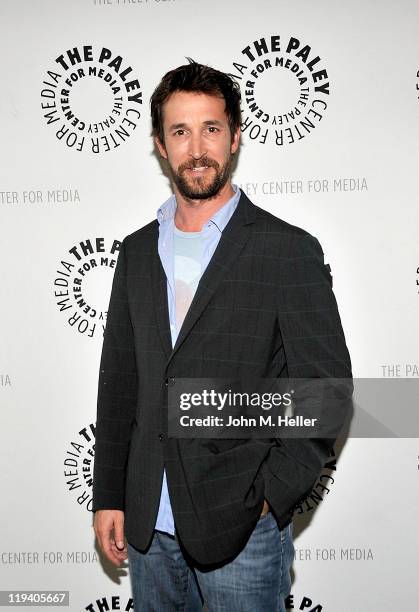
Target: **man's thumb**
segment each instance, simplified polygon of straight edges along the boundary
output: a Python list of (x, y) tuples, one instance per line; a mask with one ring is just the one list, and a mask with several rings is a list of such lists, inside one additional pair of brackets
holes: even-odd
[(124, 535), (123, 524), (118, 523), (120, 524), (115, 525), (114, 529), (115, 531), (115, 542), (118, 549), (122, 550), (124, 547)]

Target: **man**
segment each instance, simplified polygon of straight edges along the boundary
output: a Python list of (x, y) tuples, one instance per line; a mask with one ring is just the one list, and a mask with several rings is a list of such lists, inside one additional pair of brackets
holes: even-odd
[(254, 205), (231, 181), (231, 164), (240, 144), (240, 88), (227, 74), (192, 62), (166, 74), (152, 96), (151, 107), (154, 141), (172, 177), (174, 194), (158, 209), (157, 219), (123, 239), (112, 288), (100, 368), (93, 493), (94, 529), (107, 558), (118, 566), (129, 556), (135, 611), (202, 610), (204, 600), (210, 612), (275, 612), (284, 610), (284, 600), (291, 588), (290, 567), (293, 559), (292, 516), (295, 505), (309, 493), (327, 458), (334, 439), (179, 439), (167, 437), (167, 389), (181, 378), (315, 378), (322, 377), (351, 378), (351, 365), (333, 291), (329, 267), (324, 264), (322, 248), (313, 236)]

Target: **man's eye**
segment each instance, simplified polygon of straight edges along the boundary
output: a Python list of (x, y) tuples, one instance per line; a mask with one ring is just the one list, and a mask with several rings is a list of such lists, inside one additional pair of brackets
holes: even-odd
[(214, 126), (209, 126), (208, 128), (211, 133), (215, 133), (220, 130), (217, 129), (219, 128), (217, 128)]
[(180, 129), (176, 130), (174, 134), (177, 135), (182, 135), (184, 134), (184, 130), (183, 129)]

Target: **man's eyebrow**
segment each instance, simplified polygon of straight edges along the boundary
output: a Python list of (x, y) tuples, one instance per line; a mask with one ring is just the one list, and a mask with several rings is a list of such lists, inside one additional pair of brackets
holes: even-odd
[(208, 121), (204, 121), (205, 126), (206, 125), (210, 125), (223, 126), (223, 123), (221, 121), (217, 120), (206, 120)]
[[(187, 123), (181, 122), (183, 123), (177, 123), (173, 124), (168, 128), (171, 130), (183, 129), (187, 127)], [(202, 123), (205, 125), (213, 125), (222, 127), (223, 123), (221, 121), (217, 120), (213, 119), (215, 120), (207, 120)]]
[(186, 127), (186, 123), (175, 123), (177, 124), (172, 124), (169, 128), (170, 130), (175, 129), (179, 129), (184, 128)]

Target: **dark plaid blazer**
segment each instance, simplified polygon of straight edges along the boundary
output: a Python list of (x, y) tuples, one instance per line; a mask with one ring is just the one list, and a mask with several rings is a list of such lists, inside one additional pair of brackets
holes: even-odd
[(260, 516), (265, 497), (281, 529), (291, 521), (294, 506), (308, 494), (315, 483), (334, 443), (334, 439), (179, 439), (167, 437), (167, 385), (176, 384), (176, 378), (317, 377), (352, 378), (351, 364), (332, 287), (330, 267), (324, 264), (322, 249), (317, 239), (302, 229), (287, 223), (255, 205), (241, 192), (240, 200), (201, 279), (172, 351), (167, 299), (167, 282), (158, 253), (158, 220), (154, 221), (123, 239), (114, 276), (101, 359), (98, 394), (93, 492), (93, 509), (119, 509), (125, 511), (125, 534), (130, 544), (143, 551), (150, 545), (158, 510), (164, 465), (167, 471), (168, 487), (178, 536), (187, 553), (200, 565), (218, 563), (235, 556), (245, 545)]

